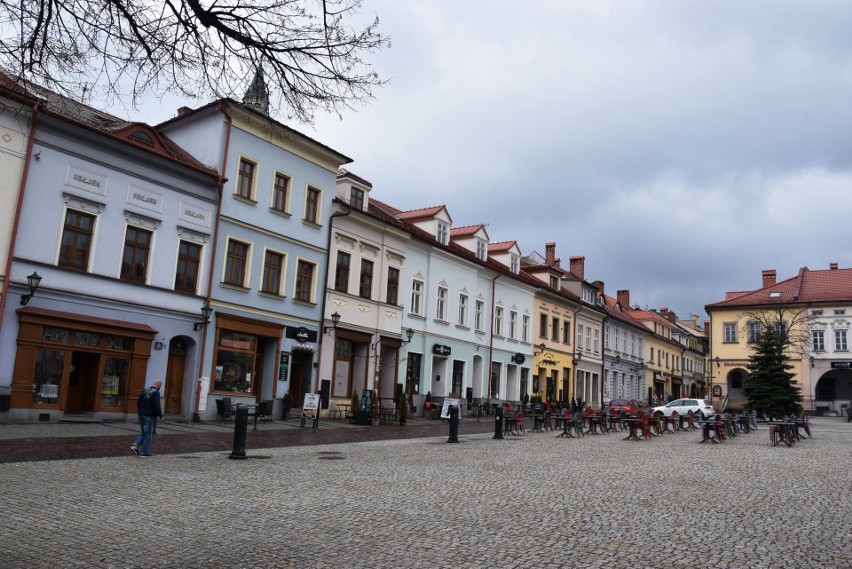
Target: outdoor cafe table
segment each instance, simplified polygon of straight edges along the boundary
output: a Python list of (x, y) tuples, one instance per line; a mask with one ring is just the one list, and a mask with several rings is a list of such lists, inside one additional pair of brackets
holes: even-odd
[(563, 437), (574, 438), (569, 429), (569, 426), (573, 426), (573, 417), (570, 415), (557, 415), (553, 417), (556, 425), (556, 429), (559, 430), (560, 424), (561, 422), (562, 426), (562, 432), (556, 438)]
[(708, 421), (696, 421), (702, 428), (702, 440), (699, 444), (709, 441), (715, 443), (722, 442), (717, 431), (715, 419)]
[[(663, 415), (659, 417), (661, 428), (660, 435), (668, 433), (669, 434), (673, 434), (676, 428), (676, 424), (680, 418), (677, 416), (667, 416)], [(672, 428), (669, 428), (670, 424)]]
[(628, 436), (623, 439), (624, 440), (642, 441), (644, 439), (640, 437), (641, 427), (641, 422), (642, 420), (636, 417), (623, 417), (620, 421), (627, 423), (629, 432)]
[(545, 424), (545, 415), (540, 413), (532, 414), (526, 416), (533, 417), (534, 423), (532, 431), (537, 432), (544, 432)]
[(503, 418), (504, 422), (504, 434), (518, 434), (518, 428), (517, 419), (515, 413), (505, 413)]
[[(597, 415), (583, 415), (583, 421), (588, 425), (588, 429), (585, 432), (585, 434), (602, 434), (605, 428), (602, 422), (602, 418)], [(598, 430), (600, 427), (600, 432)]]

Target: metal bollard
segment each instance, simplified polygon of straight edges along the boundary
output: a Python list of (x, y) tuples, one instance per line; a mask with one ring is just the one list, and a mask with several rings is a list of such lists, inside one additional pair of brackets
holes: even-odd
[(495, 410), (495, 430), (493, 439), (503, 439), (503, 411), (502, 407), (498, 406)]
[(245, 443), (247, 432), (248, 412), (248, 408), (238, 404), (235, 409), (234, 430), (234, 440), (232, 452), (229, 456), (230, 459), (246, 459)]
[(449, 423), (450, 427), (448, 443), (458, 443), (459, 408), (458, 406), (449, 406)]

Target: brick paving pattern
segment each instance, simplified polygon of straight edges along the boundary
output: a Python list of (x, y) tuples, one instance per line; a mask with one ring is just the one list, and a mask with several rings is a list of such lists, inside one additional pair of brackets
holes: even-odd
[[(13, 437), (0, 425), (0, 456), (26, 445), (34, 448), (31, 461), (0, 464), (5, 520), (0, 565), (5, 568), (429, 568), (530, 567), (637, 568), (852, 568), (852, 487), (850, 483), (852, 425), (837, 418), (817, 418), (812, 421), (815, 437), (788, 447), (771, 447), (766, 429), (716, 445), (699, 444), (700, 433), (678, 433), (648, 442), (625, 441), (618, 433), (566, 440), (547, 432), (493, 440), (493, 423), (462, 422), (458, 444), (447, 444), (447, 424), (419, 420), (404, 428), (329, 426), (314, 432), (270, 424), (247, 436), (247, 460), (228, 460), (232, 433), (217, 424), (160, 425), (150, 459), (135, 458), (129, 451), (133, 425), (110, 426), (126, 434), (91, 436), (84, 433), (105, 427), (85, 426), (76, 436), (54, 437), (20, 431)], [(100, 458), (44, 460), (56, 445), (78, 454)], [(193, 432), (167, 434), (182, 428)]]

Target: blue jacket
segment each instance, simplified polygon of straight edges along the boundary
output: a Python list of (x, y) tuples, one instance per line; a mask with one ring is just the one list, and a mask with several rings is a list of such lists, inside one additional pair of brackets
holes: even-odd
[(152, 416), (161, 418), (163, 417), (160, 400), (160, 394), (159, 390), (152, 387), (147, 387), (140, 395), (137, 401), (137, 410), (139, 415)]

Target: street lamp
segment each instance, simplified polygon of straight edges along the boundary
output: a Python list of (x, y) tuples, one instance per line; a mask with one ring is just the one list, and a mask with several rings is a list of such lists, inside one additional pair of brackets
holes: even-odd
[(27, 277), (27, 281), (29, 292), (29, 294), (21, 295), (20, 300), (20, 305), (27, 305), (29, 301), (34, 295), (38, 288), (42, 279), (42, 277), (35, 272)]
[(331, 316), (332, 326), (323, 326), (323, 334), (329, 334), (336, 329), (337, 326), (340, 321), (341, 316), (338, 312), (334, 312)]
[(213, 310), (208, 301), (201, 309), (202, 316), (202, 320), (193, 324), (194, 331), (201, 330), (209, 324)]

